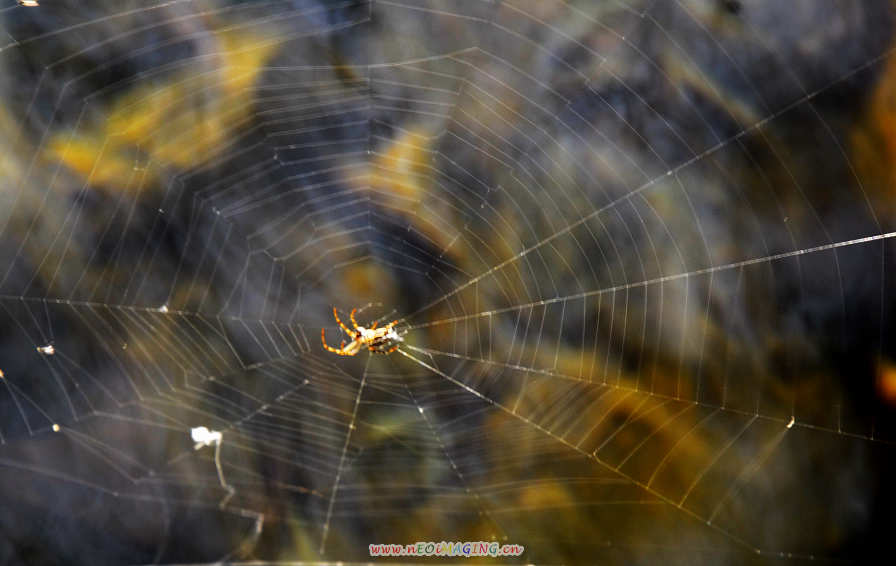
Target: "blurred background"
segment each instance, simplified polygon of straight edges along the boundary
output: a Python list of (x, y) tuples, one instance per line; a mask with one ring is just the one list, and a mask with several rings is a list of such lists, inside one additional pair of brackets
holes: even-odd
[[(395, 0), (119, 1), (5, 0), (0, 9), (0, 478), (0, 564), (147, 564), (296, 561), (367, 562), (371, 543), (485, 540), (526, 546), (516, 563), (668, 564), (878, 562), (887, 557), (896, 465), (896, 286), (896, 67), (891, 0)], [(403, 340), (391, 355), (335, 356), (317, 340), (323, 327), (332, 346), (344, 340), (334, 317), (364, 306), (358, 324), (396, 320)], [(194, 444), (191, 428), (220, 431), (220, 443)]]

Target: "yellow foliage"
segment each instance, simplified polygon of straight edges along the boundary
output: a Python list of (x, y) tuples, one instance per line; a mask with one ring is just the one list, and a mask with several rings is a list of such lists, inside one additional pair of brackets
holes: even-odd
[(896, 189), (896, 169), (893, 165), (896, 161), (896, 60), (890, 58), (874, 89), (868, 105), (862, 127), (856, 128), (852, 133), (851, 159), (862, 181), (867, 195), (877, 204), (891, 210), (893, 206), (891, 203), (894, 189)]
[(577, 503), (572, 496), (573, 494), (561, 484), (555, 483), (546, 483), (538, 482), (538, 483), (527, 485), (519, 494), (517, 501), (517, 506), (522, 509), (530, 510), (574, 507)]
[(376, 156), (371, 165), (371, 171), (369, 181), (371, 187), (398, 197), (418, 201), (423, 197), (424, 189), (422, 176), (426, 175), (428, 171), (427, 166), (430, 159), (429, 147), (431, 138), (424, 131), (410, 130), (401, 133), (384, 153)]
[(70, 169), (91, 184), (104, 186), (116, 183), (124, 185), (124, 181), (133, 170), (135, 164), (133, 157), (129, 158), (126, 151), (113, 142), (105, 145), (99, 140), (92, 138), (72, 138), (64, 134), (59, 134), (50, 140), (47, 151), (51, 155), (60, 160)]
[(877, 374), (877, 388), (879, 396), (886, 402), (891, 405), (896, 405), (896, 365), (892, 362), (888, 360), (882, 360), (879, 364)]
[(47, 146), (46, 158), (52, 162), (60, 161), (92, 185), (106, 187), (121, 186), (127, 172), (132, 170), (136, 159), (160, 167), (190, 168), (215, 157), (232, 136), (233, 130), (248, 117), (251, 109), (251, 88), (277, 47), (277, 41), (254, 35), (227, 31), (216, 33), (217, 57), (210, 69), (197, 75), (197, 64), (188, 65), (183, 72), (173, 75), (167, 84), (136, 87), (113, 102), (104, 120), (72, 139), (70, 132), (58, 132)]
[(366, 261), (347, 266), (343, 272), (343, 281), (349, 292), (346, 303), (341, 308), (348, 309), (365, 306), (361, 304), (352, 304), (352, 297), (379, 297), (383, 304), (393, 304), (391, 294), (395, 287), (395, 283), (390, 273), (381, 266), (372, 262)]

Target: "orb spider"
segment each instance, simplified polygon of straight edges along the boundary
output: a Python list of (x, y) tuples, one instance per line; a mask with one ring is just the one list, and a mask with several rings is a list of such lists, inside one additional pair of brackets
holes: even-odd
[[(353, 309), (350, 314), (350, 319), (354, 327), (353, 331), (341, 321), (334, 306), (333, 315), (340, 327), (352, 340), (347, 345), (344, 339), (339, 348), (334, 348), (326, 343), (324, 327), (321, 331), (321, 340), (325, 349), (336, 354), (346, 356), (354, 356), (364, 347), (368, 348), (371, 353), (378, 354), (389, 354), (398, 349), (398, 343), (404, 339), (395, 332), (394, 327), (399, 321), (397, 320), (377, 329), (378, 322), (373, 322), (370, 328), (359, 326), (354, 318), (359, 309)], [(391, 349), (389, 346), (394, 343)]]

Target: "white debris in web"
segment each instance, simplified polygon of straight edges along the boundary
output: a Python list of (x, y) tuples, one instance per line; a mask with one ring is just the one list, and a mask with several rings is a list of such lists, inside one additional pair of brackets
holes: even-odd
[(221, 432), (209, 430), (207, 427), (202, 426), (200, 427), (191, 428), (191, 436), (193, 441), (195, 442), (194, 449), (198, 450), (199, 449), (206, 446), (218, 445), (221, 443), (223, 436)]
[(227, 495), (220, 501), (219, 507), (223, 508), (235, 494), (236, 490), (230, 485), (225, 480), (220, 458), (220, 452), (223, 439), (223, 434), (221, 431), (211, 430), (204, 426), (191, 428), (191, 437), (194, 442), (194, 449), (198, 450), (204, 447), (211, 446), (215, 446), (215, 453), (214, 458), (220, 486), (227, 491)]
[(55, 355), (55, 347), (51, 344), (47, 344), (49, 345), (40, 346), (35, 349), (40, 353), (46, 355)]

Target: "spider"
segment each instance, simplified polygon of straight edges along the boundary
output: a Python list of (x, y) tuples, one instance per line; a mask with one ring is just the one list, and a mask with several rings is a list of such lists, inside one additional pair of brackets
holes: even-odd
[[(340, 348), (331, 347), (327, 344), (325, 338), (325, 329), (320, 330), (323, 347), (327, 350), (336, 354), (346, 356), (355, 356), (365, 345), (373, 354), (389, 354), (398, 349), (398, 343), (404, 340), (397, 334), (393, 328), (398, 322), (397, 320), (377, 329), (378, 322), (373, 322), (369, 329), (358, 325), (355, 319), (355, 315), (358, 309), (353, 309), (350, 314), (350, 318), (355, 330), (351, 331), (340, 319), (334, 306), (333, 315), (340, 328), (353, 340), (347, 344), (343, 339)], [(391, 343), (396, 343), (390, 348), (386, 349)]]

